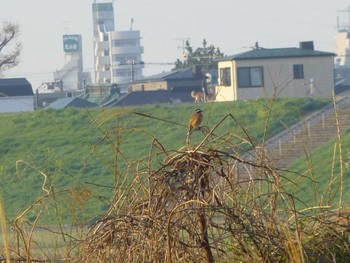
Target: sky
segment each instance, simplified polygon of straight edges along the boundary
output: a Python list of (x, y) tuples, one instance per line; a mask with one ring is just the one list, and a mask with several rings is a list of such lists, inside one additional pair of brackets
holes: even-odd
[[(148, 76), (170, 70), (172, 66), (161, 65), (161, 63), (174, 63), (178, 58), (182, 60), (182, 48), (185, 40), (189, 39), (191, 46), (195, 48), (202, 46), (203, 38), (210, 45), (217, 47), (226, 55), (232, 55), (250, 50), (257, 41), (260, 47), (269, 48), (298, 47), (300, 41), (314, 41), (315, 50), (336, 52), (335, 37), (337, 30), (337, 16), (341, 24), (348, 22), (350, 13), (341, 11), (349, 9), (350, 1), (338, 0), (202, 0), (114, 0), (115, 26), (117, 31), (129, 30), (133, 18), (133, 30), (140, 30), (141, 38), (141, 45), (145, 48), (141, 59), (146, 63), (152, 63), (144, 67), (143, 75)], [(22, 42), (23, 48), (20, 60), (20, 64), (16, 67), (3, 73), (3, 77), (26, 77), (31, 83), (34, 90), (44, 82), (52, 81), (54, 71), (61, 69), (64, 64), (64, 56), (62, 35), (67, 34), (81, 34), (83, 39), (83, 50), (84, 70), (93, 73), (92, 11), (93, 0), (0, 0), (0, 27), (4, 21), (14, 22), (20, 24), (20, 35), (18, 40)]]

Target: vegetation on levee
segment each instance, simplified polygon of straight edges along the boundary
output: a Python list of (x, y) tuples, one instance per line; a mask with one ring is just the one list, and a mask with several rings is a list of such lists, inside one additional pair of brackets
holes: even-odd
[[(270, 101), (258, 100), (254, 101), (227, 103), (174, 105), (164, 106), (156, 105), (139, 108), (82, 110), (72, 108), (59, 111), (49, 110), (43, 110), (30, 113), (0, 115), (0, 141), (1, 145), (0, 152), (1, 159), (0, 163), (1, 189), (8, 217), (12, 220), (29, 204), (51, 188), (56, 192), (75, 189), (84, 190), (88, 200), (84, 207), (84, 212), (75, 210), (77, 214), (82, 221), (101, 215), (109, 206), (109, 200), (113, 195), (116, 176), (124, 171), (132, 162), (147, 157), (151, 148), (152, 140), (156, 138), (168, 151), (177, 150), (184, 144), (187, 130), (187, 119), (198, 106), (204, 110), (204, 125), (211, 127), (221, 120), (227, 114), (231, 113), (256, 141), (261, 141), (263, 137), (266, 118), (270, 110)], [(266, 138), (297, 121), (305, 114), (326, 104), (328, 100), (302, 100), (284, 99), (273, 102), (273, 115), (269, 120), (269, 128), (266, 132)], [(231, 119), (219, 126), (218, 134), (241, 132), (237, 130), (237, 123)], [(62, 214), (71, 219), (76, 219), (66, 210), (71, 208), (62, 206)], [(73, 196), (65, 193), (61, 196), (66, 199), (62, 204), (69, 204)], [(118, 147), (120, 154), (116, 161), (113, 147)], [(137, 112), (156, 117), (153, 119), (132, 113)], [(200, 133), (192, 136), (201, 139)], [(130, 181), (134, 177), (130, 173)], [(35, 218), (35, 212), (30, 218)], [(55, 213), (50, 214), (55, 217)]]
[(316, 206), (333, 207), (338, 205), (345, 206), (349, 205), (350, 201), (350, 151), (350, 130), (344, 131), (339, 138), (335, 138), (322, 144), (318, 148), (304, 156), (288, 168), (293, 172), (288, 174), (289, 179), (294, 183), (292, 184), (286, 182), (288, 191), (298, 197), (297, 206), (300, 208), (309, 206), (312, 204)]
[[(322, 258), (330, 261), (345, 262), (349, 259), (349, 243), (346, 230), (340, 223), (349, 212), (343, 210), (333, 211), (337, 207), (328, 195), (329, 202), (314, 202), (314, 195), (319, 195), (314, 178), (301, 172), (295, 180), (293, 189), (289, 176), (270, 166), (268, 160), (247, 160), (240, 154), (300, 120), (304, 115), (320, 108), (332, 101), (315, 99), (273, 99), (241, 102), (175, 105), (162, 106), (156, 105), (138, 108), (82, 110), (70, 109), (59, 111), (46, 110), (22, 114), (0, 116), (1, 164), (0, 175), (2, 179), (1, 187), (7, 219), (14, 228), (14, 238), (4, 243), (6, 254), (14, 260), (47, 259), (64, 259), (79, 262), (154, 262), (236, 261), (249, 262), (312, 262)], [(339, 186), (341, 179), (344, 193), (348, 188), (345, 183), (347, 170), (339, 168), (334, 160), (331, 173), (334, 180), (330, 180), (325, 169), (320, 170), (333, 197), (339, 194)], [(204, 112), (205, 116), (202, 129), (191, 134), (190, 145), (185, 145), (188, 117), (199, 105)], [(294, 190), (306, 188), (301, 183), (310, 184), (304, 177), (309, 177), (315, 187), (309, 190), (305, 199), (308, 203), (301, 209), (295, 204), (302, 202)], [(45, 231), (58, 238), (49, 250), (43, 248), (38, 238)], [(255, 170), (254, 180), (249, 176), (236, 180), (234, 170), (243, 168), (247, 171)], [(329, 207), (315, 206), (328, 203)], [(86, 232), (87, 221), (91, 225)]]

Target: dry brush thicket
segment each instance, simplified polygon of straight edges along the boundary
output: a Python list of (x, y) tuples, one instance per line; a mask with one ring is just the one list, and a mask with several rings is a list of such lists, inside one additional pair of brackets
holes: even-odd
[[(201, 131), (195, 131), (192, 137), (200, 137), (199, 141), (190, 140), (190, 144), (176, 151), (167, 149), (155, 138), (148, 156), (142, 160), (128, 163), (127, 169), (119, 172), (116, 166), (114, 195), (104, 216), (88, 228), (87, 233), (67, 243), (69, 250), (59, 261), (74, 262), (273, 262), (348, 262), (350, 257), (349, 246), (349, 211), (342, 209), (331, 210), (323, 207), (305, 207), (301, 210), (297, 208), (296, 203), (301, 201), (286, 190), (286, 185), (299, 186), (289, 179), (290, 172), (281, 170), (274, 166), (275, 161), (269, 158), (266, 149), (257, 146), (246, 130), (234, 120), (241, 131), (240, 135), (233, 132), (217, 135), (220, 124), (233, 117), (229, 114), (213, 128), (202, 127)], [(30, 249), (32, 241), (32, 232), (26, 235), (18, 222), (14, 225), (18, 237), (18, 247), (25, 245), (25, 250), (17, 249), (16, 261), (32, 262), (51, 259), (42, 259), (32, 256)], [(107, 131), (101, 141), (111, 145), (115, 160), (123, 157), (120, 148), (123, 129)], [(256, 149), (253, 158), (246, 153), (247, 145), (252, 149)], [(67, 237), (62, 228), (57, 233)], [(49, 188), (47, 195), (53, 194)], [(41, 209), (36, 218), (40, 218)], [(5, 251), (1, 251), (5, 260)], [(31, 205), (26, 211), (32, 209)]]
[(273, 166), (274, 161), (268, 159), (261, 147), (254, 154), (258, 158), (251, 159), (240, 153), (241, 144), (250, 144), (254, 149), (253, 140), (241, 126), (244, 136), (229, 133), (219, 136), (215, 135), (216, 130), (229, 115), (211, 130), (202, 127), (203, 138), (199, 143), (188, 145), (177, 151), (167, 151), (160, 142), (155, 139), (148, 157), (130, 165), (133, 181), (126, 190), (116, 189), (113, 201), (106, 215), (91, 227), (86, 239), (78, 245), (78, 252), (74, 259), (84, 262), (255, 262), (338, 262), (349, 259), (349, 213), (339, 210), (331, 212), (317, 207), (312, 207), (298, 211), (295, 204), (297, 199), (285, 190), (284, 184), (293, 184), (288, 179), (288, 173)]

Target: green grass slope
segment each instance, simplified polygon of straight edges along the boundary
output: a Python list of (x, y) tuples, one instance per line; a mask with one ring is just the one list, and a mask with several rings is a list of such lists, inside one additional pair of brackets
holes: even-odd
[[(116, 189), (128, 183), (117, 181), (121, 173), (130, 172), (129, 179), (133, 179), (132, 172), (127, 169), (132, 162), (146, 158), (156, 142), (167, 151), (175, 151), (184, 146), (187, 129), (187, 119), (198, 106), (205, 112), (203, 125), (210, 129), (222, 121), (215, 133), (219, 136), (232, 132), (243, 133), (240, 127), (244, 127), (254, 141), (258, 143), (283, 129), (285, 125), (289, 126), (300, 120), (300, 117), (331, 102), (330, 100), (303, 99), (278, 99), (276, 100), (262, 100), (219, 103), (171, 105), (153, 105), (137, 108), (83, 110), (69, 109), (58, 111), (44, 110), (28, 113), (0, 115), (0, 192), (4, 200), (7, 217), (11, 220), (35, 201), (38, 201), (30, 208), (34, 211), (25, 215), (31, 220), (35, 219), (37, 212), (52, 206), (56, 208), (49, 214), (55, 219), (58, 215), (71, 220), (87, 220), (104, 212), (109, 206), (110, 199)], [(193, 134), (193, 144), (204, 138), (200, 131)], [(48, 192), (52, 193), (49, 200), (45, 196)], [(229, 117), (223, 120), (230, 113), (234, 118)]]
[(341, 207), (350, 205), (350, 145), (350, 130), (346, 130), (339, 138), (335, 138), (325, 143), (290, 166), (289, 170), (297, 172), (288, 174), (289, 179), (294, 183), (287, 188), (289, 192), (295, 195), (301, 201), (297, 204), (299, 208), (308, 207)]

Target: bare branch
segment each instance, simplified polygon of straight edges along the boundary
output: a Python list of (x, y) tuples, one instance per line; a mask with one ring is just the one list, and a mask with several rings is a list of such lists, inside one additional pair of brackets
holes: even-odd
[(19, 34), (20, 30), (19, 26), (20, 25), (8, 22), (4, 22), (4, 23), (0, 31), (0, 72), (7, 70), (18, 65), (20, 56), (22, 49), (22, 42), (15, 42), (15, 41)]

